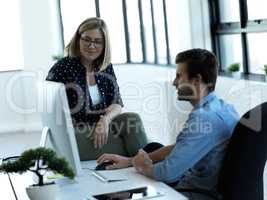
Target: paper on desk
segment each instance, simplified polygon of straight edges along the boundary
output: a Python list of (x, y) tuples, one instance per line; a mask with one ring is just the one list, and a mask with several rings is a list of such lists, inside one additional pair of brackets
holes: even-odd
[(129, 180), (128, 179), (128, 178), (127, 174), (123, 173), (122, 170), (107, 170), (95, 171), (95, 170), (91, 172), (98, 174), (96, 175), (99, 175), (104, 178), (107, 182), (110, 181)]

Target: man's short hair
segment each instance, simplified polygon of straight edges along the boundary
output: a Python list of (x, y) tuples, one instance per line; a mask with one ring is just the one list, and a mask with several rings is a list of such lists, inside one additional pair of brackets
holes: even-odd
[(215, 55), (209, 51), (204, 49), (189, 49), (191, 50), (184, 51), (178, 54), (177, 53), (176, 60), (175, 59), (176, 64), (181, 63), (185, 63), (187, 67), (187, 71), (189, 80), (195, 77), (199, 74), (201, 75), (203, 81), (208, 87), (208, 91), (210, 92), (214, 91), (216, 83), (218, 72), (218, 63)]

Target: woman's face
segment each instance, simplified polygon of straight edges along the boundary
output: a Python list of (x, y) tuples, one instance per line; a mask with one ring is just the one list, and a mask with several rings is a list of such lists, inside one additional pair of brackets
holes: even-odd
[(103, 35), (99, 29), (91, 29), (93, 30), (88, 30), (82, 33), (80, 39), (79, 43), (80, 45), (80, 50), (81, 56), (89, 62), (92, 62), (100, 56), (103, 51), (104, 47), (104, 39)]

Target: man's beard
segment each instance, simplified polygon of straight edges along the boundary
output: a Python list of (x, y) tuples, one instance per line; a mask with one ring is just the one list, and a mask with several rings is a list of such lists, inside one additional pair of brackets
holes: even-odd
[(191, 87), (193, 86), (183, 86), (179, 88), (178, 91), (178, 100), (183, 101), (189, 101), (197, 98), (197, 96), (196, 92), (194, 88)]

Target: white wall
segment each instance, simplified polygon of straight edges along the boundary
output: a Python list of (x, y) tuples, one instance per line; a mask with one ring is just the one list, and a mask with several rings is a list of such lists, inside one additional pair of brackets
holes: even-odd
[(0, 132), (8, 132), (12, 130), (13, 131), (18, 131), (18, 127), (22, 127), (24, 123), (24, 115), (22, 115), (18, 114), (12, 110), (10, 105), (8, 102), (9, 97), (15, 102), (13, 103), (19, 104), (17, 103), (23, 104), (24, 100), (24, 97), (22, 85), (18, 84), (14, 86), (13, 91), (11, 91), (7, 96), (7, 89), (9, 80), (12, 78), (15, 73), (13, 72), (4, 72), (0, 73), (0, 91), (2, 91), (2, 96), (0, 99), (0, 108), (1, 112), (0, 117)]
[(0, 100), (0, 108), (1, 112), (0, 119), (0, 133), (15, 132), (21, 132), (25, 130), (32, 130), (39, 129), (38, 120), (39, 115), (36, 112), (35, 98), (36, 96), (34, 88), (37, 80), (42, 80), (46, 75), (48, 70), (52, 63), (51, 56), (59, 51), (58, 44), (53, 41), (59, 37), (55, 33), (56, 29), (55, 28), (56, 15), (52, 14), (53, 8), (52, 4), (57, 2), (52, 0), (46, 1), (24, 0), (20, 2), (20, 10), (22, 31), (24, 64), (24, 70), (8, 72), (0, 72), (0, 85), (3, 96)]

